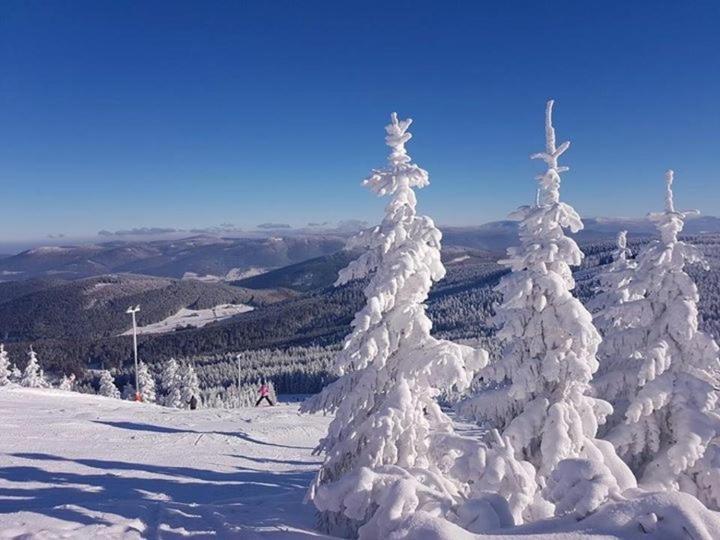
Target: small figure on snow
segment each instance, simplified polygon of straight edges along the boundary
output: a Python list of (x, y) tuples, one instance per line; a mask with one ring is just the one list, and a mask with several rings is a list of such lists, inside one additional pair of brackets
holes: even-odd
[(195, 395), (193, 394), (190, 399), (189, 402), (189, 406), (191, 410), (195, 410), (197, 409), (198, 401)]
[(259, 394), (260, 392), (260, 398), (256, 401), (255, 407), (258, 407), (264, 398), (270, 406), (274, 405), (269, 396), (269, 388), (267, 384), (263, 382), (260, 387)]

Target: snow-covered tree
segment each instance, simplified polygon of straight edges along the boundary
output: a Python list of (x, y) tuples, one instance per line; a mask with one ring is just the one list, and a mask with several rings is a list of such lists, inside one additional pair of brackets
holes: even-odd
[(611, 470), (602, 462), (589, 459), (572, 458), (561, 461), (548, 478), (544, 494), (555, 506), (555, 515), (562, 516), (570, 513), (579, 519), (593, 512), (602, 504), (608, 500), (621, 498), (621, 488)]
[(180, 386), (180, 396), (182, 407), (189, 408), (191, 399), (194, 395), (199, 402), (200, 398), (200, 391), (198, 378), (194, 367), (188, 362), (179, 368)]
[[(546, 480), (561, 461), (571, 458), (585, 458), (609, 462), (613, 469), (624, 468), (608, 442), (595, 439), (598, 426), (612, 410), (610, 404), (589, 395), (591, 379), (598, 366), (596, 354), (601, 338), (588, 311), (571, 293), (575, 285), (570, 267), (581, 264), (583, 254), (575, 241), (565, 235), (564, 228), (576, 232), (583, 228), (580, 217), (572, 207), (560, 201), (560, 174), (569, 169), (558, 164), (558, 159), (569, 148), (569, 141), (557, 146), (552, 120), (553, 101), (548, 101), (546, 109), (546, 150), (530, 157), (544, 160), (548, 169), (538, 177), (539, 189), (535, 205), (522, 207), (513, 215), (518, 220), (521, 246), (509, 248), (507, 259), (501, 262), (512, 271), (503, 277), (497, 288), (504, 300), (496, 309), (497, 336), (503, 345), (500, 356), (480, 373), (486, 386), (477, 396), (459, 405), (459, 411), (498, 428), (509, 439), (519, 458), (529, 460), (537, 469), (539, 486), (544, 486)], [(633, 484), (632, 476), (618, 470), (624, 484)], [(550, 509), (541, 504), (533, 517), (538, 517)]]
[(599, 433), (603, 436), (623, 420), (628, 401), (634, 395), (637, 385), (637, 377), (640, 370), (640, 362), (633, 354), (641, 344), (641, 336), (627, 318), (624, 312), (633, 309), (633, 302), (642, 296), (629, 287), (637, 268), (637, 264), (627, 246), (627, 231), (621, 231), (617, 239), (617, 248), (612, 261), (599, 276), (599, 285), (588, 306), (594, 314), (594, 322), (603, 337), (598, 352), (599, 367), (593, 379), (592, 384), (595, 394), (610, 402), (613, 407), (613, 413), (600, 428)]
[(6, 385), (10, 383), (11, 369), (7, 351), (4, 348), (4, 344), (0, 343), (0, 386)]
[(695, 263), (706, 264), (699, 249), (678, 239), (686, 216), (696, 212), (680, 212), (675, 210), (672, 191), (673, 171), (666, 173), (665, 212), (649, 214), (660, 234), (660, 238), (649, 243), (639, 254), (632, 280), (626, 286), (630, 297), (638, 297), (626, 303), (618, 316), (623, 325), (634, 328), (637, 347), (633, 355), (639, 362), (637, 375), (623, 391), (630, 399), (624, 413), (625, 421), (610, 432), (608, 437), (645, 483), (675, 489), (683, 482), (681, 476), (701, 458), (711, 440), (718, 436), (719, 418), (716, 411), (718, 396), (720, 365), (718, 345), (710, 336), (698, 330), (698, 288), (684, 269), (686, 265)]
[(13, 363), (10, 372), (10, 378), (11, 382), (20, 383), (21, 383), (22, 379), (22, 372), (18, 367), (17, 365)]
[(178, 363), (173, 357), (166, 362), (163, 368), (160, 379), (160, 383), (162, 394), (162, 405), (169, 407), (180, 408), (183, 406), (181, 386), (181, 381)]
[(59, 388), (60, 390), (69, 391), (74, 391), (75, 380), (76, 378), (74, 374), (70, 374), (70, 376), (64, 375), (60, 383)]
[(45, 380), (43, 372), (39, 365), (37, 356), (34, 350), (30, 349), (29, 352), (29, 360), (23, 372), (21, 382), (22, 386), (33, 388), (44, 388), (48, 386)]
[[(148, 403), (155, 403), (157, 398), (156, 393), (156, 388), (155, 379), (144, 362), (140, 362), (138, 369), (138, 381), (139, 389), (142, 401)], [(133, 398), (135, 393), (133, 390)]]
[(102, 370), (100, 378), (99, 395), (112, 398), (120, 399), (121, 395), (115, 383), (113, 375), (107, 370)]
[[(431, 431), (450, 432), (451, 423), (434, 400), (440, 389), (467, 388), (475, 371), (486, 362), (486, 353), (433, 338), (430, 334), (432, 324), (426, 313), (424, 304), (432, 284), (446, 275), (440, 257), (441, 234), (429, 217), (417, 215), (415, 189), (429, 185), (428, 173), (413, 163), (404, 146), (412, 136), (407, 130), (412, 120), (399, 120), (394, 112), (386, 129), (386, 143), (391, 149), (387, 167), (373, 172), (362, 184), (378, 195), (391, 197), (382, 223), (350, 240), (349, 248), (365, 248), (361, 256), (340, 272), (336, 285), (367, 277), (371, 278), (364, 291), (367, 303), (354, 317), (351, 332), (334, 362), (334, 372), (341, 377), (304, 405), (306, 413), (321, 410), (335, 412), (335, 417), (318, 449), (327, 455), (308, 496), (322, 512), (321, 523), (326, 531), (337, 534), (354, 534), (357, 526), (367, 522), (361, 536), (374, 537), (383, 510), (411, 504), (400, 485), (424, 486), (426, 498), (441, 488), (433, 479), (439, 468), (430, 460)], [(383, 503), (360, 494), (366, 486), (357, 485), (362, 477), (392, 488), (383, 488)], [(423, 478), (433, 486), (427, 486), (418, 478)]]

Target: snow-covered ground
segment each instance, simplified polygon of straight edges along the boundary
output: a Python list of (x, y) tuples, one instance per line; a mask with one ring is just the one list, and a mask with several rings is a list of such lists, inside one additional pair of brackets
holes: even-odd
[(0, 387), (0, 539), (14, 538), (28, 533), (36, 538), (172, 538), (189, 536), (228, 538), (315, 538), (313, 507), (302, 503), (306, 488), (320, 460), (310, 452), (326, 429), (328, 420), (321, 416), (299, 418), (296, 404), (279, 405), (273, 408), (186, 411), (62, 391)]
[(194, 280), (213, 283), (218, 282), (225, 282), (236, 281), (247, 278), (252, 277), (266, 273), (268, 269), (260, 267), (250, 267), (248, 268), (233, 268), (227, 272), (224, 276), (221, 276), (210, 274), (201, 275), (194, 272), (185, 272), (181, 279), (185, 280)]
[[(329, 417), (298, 415), (296, 402), (255, 409), (187, 411), (57, 390), (26, 389), (12, 385), (0, 389), (0, 539), (117, 538), (178, 538), (303, 539), (328, 538), (314, 531), (315, 516), (313, 506), (302, 503), (306, 489), (321, 461), (310, 452), (326, 431)], [(674, 493), (648, 493), (610, 503), (581, 522), (572, 517), (548, 520), (492, 534), (473, 534), (421, 512), (415, 516), (409, 538), (428, 540), (626, 540), (717, 540), (720, 536), (720, 518), (689, 495)], [(460, 430), (470, 436), (472, 430)]]
[[(183, 308), (173, 315), (159, 322), (143, 326), (137, 327), (138, 334), (155, 334), (171, 332), (177, 329), (190, 326), (196, 328), (200, 328), (211, 323), (227, 319), (239, 314), (251, 311), (255, 308), (244, 304), (223, 304), (207, 309), (195, 310)], [(128, 330), (121, 335), (132, 335), (132, 330)]]

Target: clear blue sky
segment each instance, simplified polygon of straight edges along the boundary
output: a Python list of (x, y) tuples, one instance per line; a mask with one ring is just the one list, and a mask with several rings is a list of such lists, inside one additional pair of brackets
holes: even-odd
[(474, 224), (499, 219), (534, 196), (533, 177), (541, 166), (527, 155), (543, 148), (543, 102), (555, 97), (558, 137), (572, 139), (562, 196), (586, 216), (640, 216), (662, 205), (662, 172), (670, 166), (677, 170), (677, 205), (720, 215), (720, 4), (716, 2), (422, 2), (254, 1), (162, 2), (6, 0), (0, 6), (0, 239), (7, 240), (63, 233), (74, 236), (137, 226), (200, 227), (229, 222), (247, 228), (266, 221), (303, 225), (310, 221), (379, 218), (382, 205), (358, 185), (370, 168), (385, 163), (384, 128), (390, 111), (415, 118), (410, 154), (431, 173), (432, 185), (420, 194), (420, 207), (440, 224)]

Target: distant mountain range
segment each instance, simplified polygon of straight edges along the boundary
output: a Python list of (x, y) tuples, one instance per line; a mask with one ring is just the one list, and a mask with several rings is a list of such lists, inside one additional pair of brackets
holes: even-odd
[(58, 279), (33, 279), (0, 283), (0, 341), (14, 342), (47, 339), (77, 340), (117, 336), (131, 327), (131, 320), (125, 312), (128, 306), (140, 304), (142, 308), (137, 318), (140, 325), (155, 323), (175, 314), (182, 308), (197, 310), (207, 309), (223, 304), (243, 304), (262, 306), (297, 296), (291, 291), (251, 290), (222, 283), (209, 283), (193, 280), (181, 280), (128, 274), (93, 277), (70, 281)]
[[(315, 278), (309, 274), (304, 262), (336, 253), (341, 250), (352, 231), (336, 230), (332, 233), (317, 233), (298, 230), (273, 232), (263, 236), (231, 238), (206, 234), (181, 238), (146, 241), (116, 240), (94, 244), (37, 247), (18, 254), (0, 258), (0, 281), (10, 281), (37, 277), (75, 279), (112, 273), (128, 273), (175, 278), (191, 277), (201, 279), (238, 282), (238, 277), (261, 273), (239, 283), (256, 288), (267, 282), (282, 282), (284, 286), (299, 290), (312, 290), (317, 279), (325, 283), (328, 277), (319, 275), (328, 270), (324, 264), (314, 269)], [(442, 227), (444, 250), (449, 251), (459, 248), (501, 253), (518, 242), (517, 222), (506, 220), (469, 227)], [(585, 228), (574, 237), (582, 244), (610, 240), (621, 230), (628, 230), (630, 238), (645, 238), (655, 233), (654, 225), (645, 219), (589, 218), (584, 220)], [(687, 220), (684, 234), (720, 233), (720, 218), (706, 216)], [(341, 255), (328, 261), (333, 266), (342, 267), (346, 256)], [(262, 272), (279, 270), (283, 277), (273, 274), (263, 277)]]
[[(503, 220), (472, 227), (443, 227), (443, 246), (450, 246), (474, 248), (497, 252), (504, 252), (507, 247), (518, 244), (518, 223), (510, 220)], [(655, 225), (646, 219), (618, 218), (583, 218), (584, 229), (573, 237), (581, 244), (602, 241), (614, 238), (620, 231), (627, 230), (630, 238), (645, 238), (656, 234)], [(720, 233), (720, 218), (708, 216), (689, 218), (686, 222), (683, 234), (690, 235), (713, 233)]]
[(176, 278), (181, 278), (187, 274), (202, 276), (209, 275), (223, 277), (232, 271), (239, 272), (253, 268), (277, 268), (312, 258), (337, 252), (343, 247), (345, 240), (342, 236), (311, 235), (256, 238), (227, 238), (203, 235), (181, 239), (132, 242), (119, 240), (97, 244), (39, 247), (27, 250), (15, 255), (0, 259), (0, 281), (4, 281), (40, 277), (57, 277), (73, 279), (112, 273), (129, 273)]

